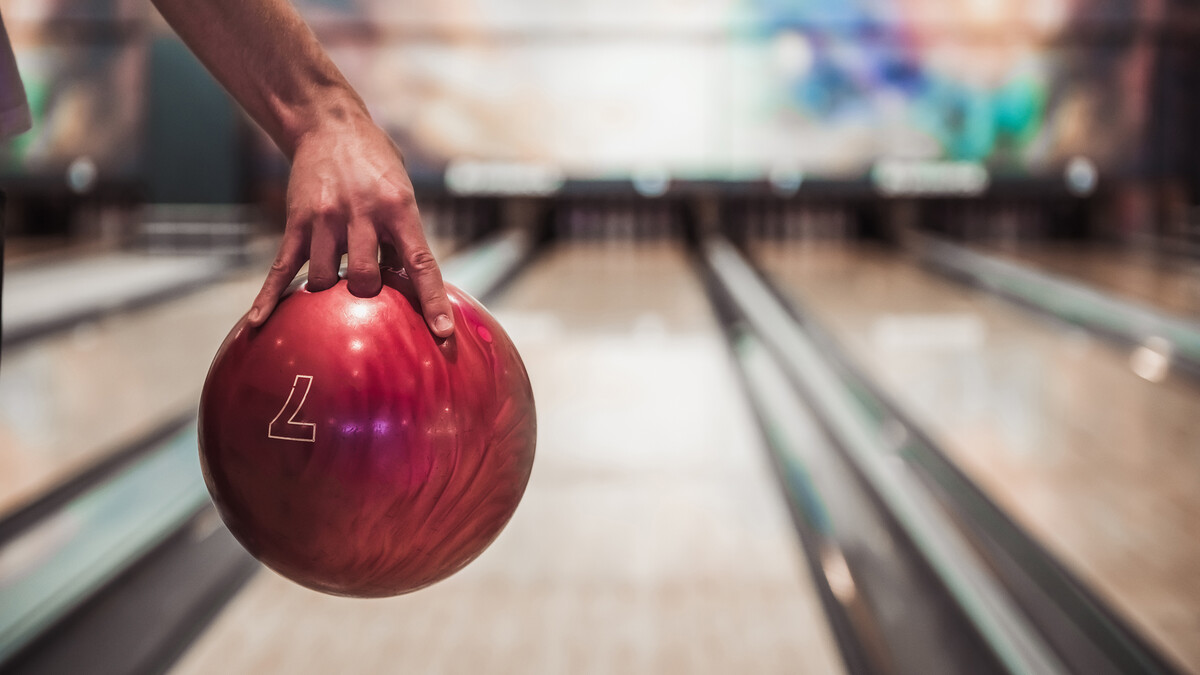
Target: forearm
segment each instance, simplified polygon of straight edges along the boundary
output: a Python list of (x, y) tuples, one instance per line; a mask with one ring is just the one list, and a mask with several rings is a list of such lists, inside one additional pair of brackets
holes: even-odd
[(364, 105), (322, 49), (313, 33), (287, 0), (151, 0), (162, 15), (211, 72), (290, 159), (301, 139), (321, 126), (367, 117)]
[(287, 0), (152, 0), (162, 15), (234, 98), (274, 140), (292, 163), (287, 192), (288, 214), (279, 252), (247, 318), (251, 326), (262, 326), (304, 263), (310, 264), (306, 288), (317, 293), (339, 284), (341, 257), (347, 257), (347, 289), (360, 297), (374, 296), (381, 288), (379, 261), (380, 243), (393, 253), (387, 264), (402, 264), (412, 281), (429, 329), (442, 339), (454, 332), (453, 313), (439, 270), (424, 235), (411, 184), (397, 146), (370, 118), (363, 103), (322, 49), (314, 34)]

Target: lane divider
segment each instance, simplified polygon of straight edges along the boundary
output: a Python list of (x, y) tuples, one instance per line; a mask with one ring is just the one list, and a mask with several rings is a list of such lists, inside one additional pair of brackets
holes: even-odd
[(921, 234), (913, 238), (912, 247), (921, 262), (938, 271), (1072, 324), (1087, 328), (1125, 343), (1150, 349), (1191, 376), (1200, 378), (1200, 324), (1133, 301), (1116, 298), (1093, 287), (1035, 269), (1029, 266), (996, 258), (930, 235)]
[[(713, 296), (734, 308), (725, 325), (759, 417), (766, 421), (768, 443), (780, 457), (789, 499), (814, 522), (832, 522), (835, 527), (819, 536), (818, 552), (848, 536), (844, 528), (864, 528), (821, 502), (836, 503), (846, 485), (796, 479), (830, 461), (799, 445), (813, 440), (785, 442), (788, 417), (811, 415), (818, 421), (828, 442), (862, 480), (896, 524), (1007, 673), (1173, 673), (1179, 670), (1149, 645), (980, 491), (906, 414), (853, 365), (831, 338), (793, 302), (786, 298), (728, 240), (714, 235), (697, 238), (696, 254)], [(773, 367), (776, 379), (784, 378), (811, 413), (795, 407), (788, 413), (778, 383), (773, 393), (755, 393), (754, 380), (767, 380)], [(905, 627), (882, 617), (872, 627), (893, 645)], [(893, 652), (888, 663), (897, 672), (929, 672), (915, 667)], [(938, 648), (929, 644), (908, 646), (914, 650)], [(856, 559), (847, 553), (851, 576)], [(864, 658), (859, 653), (848, 660), (848, 665)]]
[(1066, 671), (1058, 659), (1037, 633), (1031, 631), (1018, 610), (947, 516), (906, 470), (892, 448), (867, 430), (871, 428), (847, 390), (811, 340), (779, 304), (744, 258), (728, 241), (710, 237), (702, 243), (702, 253), (716, 276), (737, 302), (757, 335), (778, 355), (787, 355), (779, 364), (797, 382), (803, 386), (816, 413), (826, 421), (855, 466), (919, 550), (998, 657), (1014, 673), (1048, 674)]

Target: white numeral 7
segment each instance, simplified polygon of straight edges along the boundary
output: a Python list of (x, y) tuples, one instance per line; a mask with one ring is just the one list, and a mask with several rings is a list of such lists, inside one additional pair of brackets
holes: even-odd
[(296, 418), (306, 399), (312, 384), (313, 376), (307, 375), (296, 375), (290, 392), (282, 408), (268, 426), (268, 438), (315, 443), (315, 436), (316, 424), (310, 423), (297, 422)]

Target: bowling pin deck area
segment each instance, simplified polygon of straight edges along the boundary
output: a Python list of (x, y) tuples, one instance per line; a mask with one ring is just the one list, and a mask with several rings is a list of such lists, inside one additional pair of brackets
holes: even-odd
[[(494, 246), (487, 257), (500, 267), (520, 261), (522, 269), (487, 302), (523, 354), (539, 407), (538, 456), (525, 499), (498, 541), (463, 572), (421, 592), (386, 600), (358, 601), (319, 595), (259, 570), (172, 656), (174, 673), (482, 672), (493, 673), (838, 673), (892, 664), (905, 673), (918, 661), (898, 653), (888, 627), (868, 561), (878, 554), (855, 546), (908, 549), (931, 589), (962, 579), (905, 539), (920, 537), (886, 514), (876, 538), (830, 537), (820, 546), (805, 530), (823, 527), (812, 502), (826, 484), (798, 493), (804, 474), (831, 476), (818, 453), (839, 440), (826, 410), (789, 383), (755, 390), (784, 367), (757, 359), (754, 342), (732, 338), (749, 320), (729, 322), (713, 302), (703, 256), (680, 240), (684, 227), (667, 206), (584, 204), (550, 222), (559, 240), (533, 257)], [(1079, 587), (1098, 618), (1133, 645), (1110, 660), (1145, 672), (1200, 671), (1200, 550), (1190, 528), (1200, 514), (1194, 483), (1200, 384), (1170, 367), (1156, 378), (1136, 368), (1136, 349), (952, 279), (900, 251), (856, 242), (850, 220), (825, 208), (760, 216), (742, 256), (778, 295), (833, 341), (844, 357), (997, 508)], [(5, 353), (0, 395), (3, 406), (0, 501), (10, 510), (96, 462), (104, 451), (136, 438), (195, 396), (215, 345), (256, 291), (257, 274), (238, 271), (198, 292), (27, 343)], [(1081, 672), (1053, 639), (1031, 624), (1007, 634), (1023, 656), (994, 659), (998, 673), (1022, 663)], [(0, 598), (19, 586), (22, 570), (72, 535), (62, 528), (25, 545), (24, 560), (0, 548)], [(984, 583), (1006, 609), (964, 613), (969, 631), (1026, 614), (999, 580)], [(72, 381), (46, 395), (51, 407), (20, 407), (30, 382)], [(1091, 286), (1047, 254), (1018, 261)], [(187, 339), (186, 349), (132, 352), (147, 332), (163, 343)], [(117, 369), (135, 398), (105, 396)], [(983, 639), (961, 648), (994, 655), (1008, 642)], [(899, 444), (913, 431), (883, 425), (878, 433)], [(1123, 289), (1095, 287), (1114, 298), (1145, 303)], [(854, 525), (832, 515), (823, 525), (829, 532)], [(450, 280), (477, 268), (452, 262)], [(792, 459), (777, 446), (790, 438), (798, 445)], [(1188, 320), (1165, 302), (1154, 309)], [(10, 662), (36, 671), (36, 658)]]

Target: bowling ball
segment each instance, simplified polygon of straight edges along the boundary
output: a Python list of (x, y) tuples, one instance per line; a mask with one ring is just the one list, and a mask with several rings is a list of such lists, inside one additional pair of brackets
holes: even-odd
[(312, 293), (296, 283), (260, 329), (239, 321), (219, 349), (208, 373), (200, 404), (200, 457), (205, 481), (221, 517), (238, 541), (263, 564), (301, 585), (337, 596), (371, 597), (398, 595), (428, 586), (462, 569), (492, 543), (512, 516), (525, 490), (534, 461), (536, 424), (532, 390), (522, 360), (502, 327), (479, 303), (455, 287), (447, 285), (457, 331), (445, 341), (431, 335), (419, 310), (413, 285), (403, 273), (384, 270), (382, 292), (371, 298), (354, 297), (343, 280), (329, 290)]

